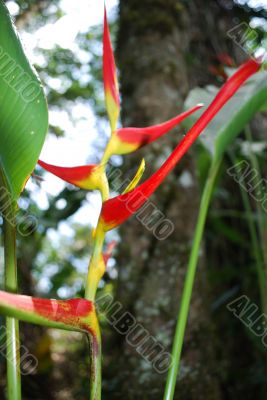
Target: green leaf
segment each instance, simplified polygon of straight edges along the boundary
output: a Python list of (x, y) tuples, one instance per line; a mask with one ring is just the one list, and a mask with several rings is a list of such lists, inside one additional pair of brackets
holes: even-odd
[[(266, 71), (260, 71), (249, 79), (230, 100), (209, 124), (205, 130), (200, 136), (200, 140), (204, 147), (207, 148), (213, 158), (217, 159), (222, 156), (229, 145), (258, 111), (261, 111), (266, 106), (267, 98), (267, 75)], [(185, 102), (185, 109), (201, 101), (207, 107), (211, 102), (219, 90), (213, 86), (209, 86), (205, 88), (194, 88), (189, 94)], [(201, 112), (197, 112), (191, 115), (183, 124), (186, 128), (190, 128), (199, 117), (203, 111), (201, 108)]]
[(5, 186), (10, 193), (12, 200), (16, 201), (24, 187), (25, 183), (32, 172), (35, 166), (42, 148), (48, 127), (48, 112), (45, 95), (40, 81), (35, 71), (28, 61), (14, 25), (6, 7), (1, 0), (0, 1), (0, 162), (1, 184)]

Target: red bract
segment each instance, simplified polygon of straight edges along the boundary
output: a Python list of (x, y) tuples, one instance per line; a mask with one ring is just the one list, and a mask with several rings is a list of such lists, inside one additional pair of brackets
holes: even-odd
[(210, 105), (188, 132), (158, 171), (153, 174), (150, 178), (130, 192), (116, 197), (104, 202), (101, 214), (101, 222), (105, 231), (109, 230), (119, 225), (127, 219), (142, 206), (157, 188), (186, 152), (212, 119), (224, 105), (234, 94), (243, 83), (252, 75), (258, 71), (261, 65), (259, 61), (249, 60), (240, 67), (227, 81), (220, 90)]
[(228, 66), (229, 67), (233, 67), (235, 65), (234, 61), (230, 55), (226, 53), (221, 53), (217, 55), (217, 59), (224, 65)]
[(143, 128), (135, 128), (133, 127), (121, 128), (114, 132), (114, 137), (110, 140), (112, 140), (111, 148), (112, 154), (126, 154), (134, 151), (140, 148), (145, 145), (150, 143), (156, 140), (168, 132), (185, 119), (193, 113), (198, 110), (204, 105), (199, 104), (194, 107), (171, 119), (163, 123), (156, 125)]
[(6, 314), (27, 322), (63, 329), (79, 331), (85, 331), (94, 334), (96, 329), (95, 319), (96, 319), (94, 306), (92, 302), (84, 299), (58, 300), (37, 298), (9, 293), (0, 291), (0, 309), (2, 314)]
[(117, 241), (114, 240), (112, 241), (108, 244), (106, 251), (103, 254), (103, 259), (106, 266), (107, 264), (107, 263), (111, 256), (113, 251), (117, 244)]
[(90, 190), (94, 190), (98, 189), (105, 195), (108, 190), (107, 185), (105, 174), (101, 165), (91, 165), (72, 167), (62, 167), (48, 164), (40, 160), (39, 159), (38, 163), (41, 167), (65, 181), (70, 183), (82, 189)]
[(104, 22), (103, 45), (103, 77), (105, 94), (106, 106), (111, 126), (112, 131), (116, 130), (120, 109), (120, 105), (118, 84), (116, 72), (116, 68), (114, 56), (112, 47), (110, 37), (109, 29), (107, 19), (106, 8), (104, 11)]
[(225, 82), (227, 80), (228, 76), (225, 71), (223, 67), (224, 66), (215, 66), (211, 65), (210, 67), (209, 65), (209, 72), (213, 75), (217, 77), (221, 77)]
[(107, 19), (106, 10), (105, 8), (104, 17), (103, 52), (103, 77), (106, 103), (106, 107), (110, 122), (112, 134), (108, 147), (108, 151), (106, 153), (107, 159), (114, 154), (127, 154), (132, 152), (149, 143), (153, 142), (173, 128), (183, 120), (201, 107), (201, 104), (161, 124), (144, 128), (136, 128), (130, 127), (117, 129), (117, 124), (119, 116), (120, 108), (119, 92), (116, 71), (116, 67), (110, 37), (109, 29)]
[[(52, 165), (40, 160), (39, 159), (38, 163), (41, 167), (65, 181), (78, 186), (86, 186), (86, 182), (92, 175), (92, 173), (96, 171), (97, 167), (97, 165), (92, 165), (72, 167), (64, 167)], [(85, 188), (87, 187), (82, 187)]]

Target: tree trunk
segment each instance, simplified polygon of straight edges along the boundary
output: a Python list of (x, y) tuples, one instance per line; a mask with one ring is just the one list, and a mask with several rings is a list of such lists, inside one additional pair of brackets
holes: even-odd
[[(182, 110), (183, 102), (191, 87), (211, 83), (216, 78), (208, 73), (210, 65), (214, 63), (218, 54), (228, 52), (231, 45), (226, 36), (227, 27), (233, 26), (231, 12), (223, 12), (216, 2), (197, 0), (186, 2), (175, 0), (123, 0), (120, 4), (120, 13), (118, 43), (118, 53), (121, 75), (120, 79), (123, 105), (122, 118), (123, 126), (142, 126), (156, 124), (173, 116)], [(194, 231), (199, 203), (199, 193), (195, 165), (195, 146), (152, 198), (154, 204), (174, 226), (174, 232), (164, 240), (160, 240), (134, 217), (121, 228), (122, 242), (120, 246), (118, 259), (119, 275), (116, 298), (122, 305), (124, 311), (128, 311), (166, 351), (170, 351)], [(198, 269), (183, 352), (182, 364), (176, 392), (179, 400), (222, 399), (213, 347), (213, 338), (209, 299), (209, 289), (206, 281), (203, 255)], [(158, 373), (150, 362), (146, 362), (136, 349), (125, 341), (125, 336), (115, 334), (104, 345), (104, 354), (108, 353), (115, 362), (104, 375), (104, 399), (162, 399), (167, 373)], [(181, 129), (177, 130), (125, 160), (125, 170), (137, 166), (142, 156), (146, 157), (148, 175), (159, 167), (182, 136)]]

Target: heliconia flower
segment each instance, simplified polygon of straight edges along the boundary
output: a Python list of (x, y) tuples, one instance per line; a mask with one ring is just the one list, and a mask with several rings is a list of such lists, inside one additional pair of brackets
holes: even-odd
[(118, 82), (117, 78), (115, 60), (110, 37), (109, 26), (108, 26), (106, 9), (105, 7), (104, 14), (104, 22), (103, 45), (103, 76), (105, 95), (106, 107), (109, 118), (112, 132), (116, 130), (120, 111), (120, 104)]
[(103, 198), (107, 198), (108, 188), (107, 179), (102, 165), (91, 165), (72, 167), (62, 167), (49, 164), (43, 161), (39, 160), (38, 163), (44, 169), (62, 179), (67, 182), (72, 184), (82, 189), (91, 190), (100, 190)]
[(149, 143), (153, 142), (159, 138), (164, 135), (176, 126), (193, 113), (200, 109), (204, 104), (199, 104), (186, 111), (167, 121), (157, 125), (141, 128), (137, 128), (131, 127), (121, 128), (114, 131), (109, 143), (107, 151), (109, 157), (112, 155), (121, 155), (130, 153), (137, 150), (142, 147)]
[(181, 158), (183, 156), (212, 119), (220, 110), (224, 105), (235, 93), (246, 80), (260, 69), (261, 63), (251, 59), (239, 67), (237, 71), (232, 75), (222, 87), (212, 102), (206, 110), (183, 138), (163, 165), (150, 178), (130, 192), (115, 197), (104, 202), (100, 217), (100, 223), (104, 231), (111, 230), (125, 221), (143, 205), (166, 177), (172, 170)]
[[(216, 57), (217, 61), (217, 65), (210, 65), (209, 68), (209, 72), (214, 75), (218, 77), (220, 77), (225, 81), (227, 80), (228, 76), (227, 72), (225, 70), (225, 66), (233, 68), (235, 65), (234, 61), (230, 56), (229, 54), (225, 53), (220, 53), (219, 55), (218, 53)], [(218, 64), (219, 61), (219, 66)]]
[(106, 250), (103, 254), (103, 259), (106, 266), (107, 264), (107, 263), (111, 256), (115, 247), (116, 247), (117, 243), (117, 241), (116, 240), (112, 240), (107, 246)]
[(88, 295), (90, 299), (94, 299), (99, 283), (107, 269), (107, 263), (109, 259), (116, 244), (116, 240), (109, 243), (105, 251), (102, 253), (102, 249), (104, 238), (104, 234), (103, 230), (97, 229), (94, 234), (95, 246), (90, 265), (88, 277), (88, 281), (90, 282), (90, 287), (91, 291)]
[(220, 63), (229, 67), (233, 67), (235, 64), (234, 60), (232, 58), (229, 54), (225, 53), (221, 53), (217, 55), (217, 59), (221, 62)]
[(88, 293), (88, 298), (92, 300), (94, 299), (99, 283), (106, 271), (107, 267), (107, 263), (117, 242), (114, 240), (108, 244), (106, 250), (102, 253), (102, 249), (104, 238), (104, 234), (103, 230), (98, 228), (94, 234), (95, 245), (94, 252), (91, 259), (88, 277), (88, 281), (90, 282), (90, 293)]
[(37, 298), (0, 291), (0, 310), (2, 315), (10, 316), (19, 319), (23, 321), (54, 328), (76, 331), (86, 332), (96, 336), (98, 327), (94, 303), (84, 299), (58, 300)]
[(228, 76), (223, 67), (223, 66), (219, 65), (221, 66), (210, 65), (208, 69), (211, 74), (217, 77), (219, 77), (223, 79), (223, 81), (226, 81), (228, 77)]

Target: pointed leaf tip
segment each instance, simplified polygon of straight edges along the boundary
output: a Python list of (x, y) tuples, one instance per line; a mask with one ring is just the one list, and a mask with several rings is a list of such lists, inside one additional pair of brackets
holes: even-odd
[(50, 164), (46, 163), (43, 161), (39, 160), (38, 163), (44, 169), (62, 179), (67, 182), (72, 184), (82, 189), (89, 190), (100, 190), (105, 199), (107, 194), (108, 189), (106, 176), (102, 165), (91, 165), (72, 167), (65, 167), (57, 166)]
[(47, 104), (43, 88), (35, 70), (31, 65), (26, 55), (18, 34), (11, 17), (4, 2), (0, 0), (0, 119), (1, 123), (0, 146), (0, 172), (2, 184), (11, 195), (12, 199), (16, 202), (35, 166), (42, 148), (48, 128), (48, 111)]
[(186, 111), (178, 115), (173, 118), (162, 123), (157, 125), (141, 128), (135, 128), (131, 127), (125, 128), (121, 128), (115, 131), (113, 136), (111, 137), (109, 147), (110, 151), (110, 155), (115, 154), (127, 154), (137, 150), (142, 147), (155, 141), (167, 133), (176, 126), (193, 113), (200, 109), (204, 104), (197, 104), (197, 105)]
[(104, 9), (104, 22), (103, 45), (103, 76), (105, 96), (106, 107), (109, 118), (112, 132), (116, 130), (120, 111), (120, 107), (119, 90), (117, 77), (115, 60), (111, 42), (109, 28), (107, 18), (106, 6)]

